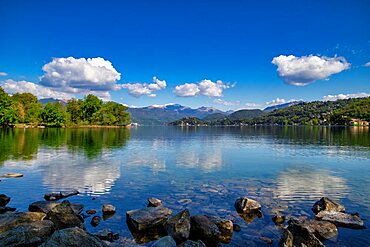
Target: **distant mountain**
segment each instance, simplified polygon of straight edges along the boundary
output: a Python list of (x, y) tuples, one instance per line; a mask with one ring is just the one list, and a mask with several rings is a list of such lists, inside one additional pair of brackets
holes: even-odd
[(263, 111), (259, 109), (243, 109), (245, 110), (240, 110), (236, 111), (228, 116), (229, 119), (233, 121), (245, 119), (249, 119), (257, 117), (263, 114)]
[(213, 113), (211, 114), (210, 114), (203, 118), (202, 120), (206, 122), (209, 121), (217, 121), (229, 118), (223, 113)]
[(218, 113), (224, 113), (220, 110), (212, 107), (202, 107), (195, 109), (185, 106), (178, 104), (168, 104), (164, 105), (153, 105), (145, 107), (139, 108), (129, 108), (128, 110), (131, 114), (132, 123), (134, 122), (145, 125), (164, 125), (171, 122), (187, 117), (195, 117), (201, 119), (211, 114)]
[(262, 111), (266, 112), (270, 112), (273, 111), (277, 109), (283, 109), (291, 106), (296, 105), (303, 102), (304, 101), (294, 101), (290, 102), (282, 104), (272, 106), (268, 107), (267, 107)]
[(45, 99), (40, 99), (39, 101), (42, 105), (46, 105), (48, 103), (53, 103), (58, 102), (63, 104), (64, 105), (68, 103), (64, 101), (59, 99), (51, 98), (43, 98)]

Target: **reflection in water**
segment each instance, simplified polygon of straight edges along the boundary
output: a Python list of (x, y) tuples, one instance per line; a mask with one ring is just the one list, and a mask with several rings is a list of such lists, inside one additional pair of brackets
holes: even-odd
[(199, 168), (206, 171), (213, 171), (221, 169), (222, 165), (223, 165), (222, 152), (221, 148), (219, 146), (215, 146), (211, 151), (205, 148), (199, 148), (197, 151), (179, 150), (176, 155), (176, 165), (188, 168)]
[(295, 202), (306, 201), (315, 201), (324, 196), (330, 197), (336, 200), (345, 197), (349, 190), (345, 179), (331, 175), (329, 171), (323, 170), (315, 170), (307, 168), (291, 168), (280, 173), (276, 180), (277, 186), (275, 193), (275, 196), (283, 200)]

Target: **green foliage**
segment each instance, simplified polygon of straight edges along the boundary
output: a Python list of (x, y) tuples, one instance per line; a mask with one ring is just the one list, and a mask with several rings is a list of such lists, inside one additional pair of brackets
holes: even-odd
[(84, 101), (82, 108), (82, 112), (84, 121), (89, 122), (87, 123), (92, 123), (92, 117), (94, 113), (98, 112), (101, 108), (104, 102), (97, 97), (91, 94), (90, 94), (88, 95), (87, 95)]
[(41, 120), (42, 105), (39, 103), (37, 97), (33, 95), (30, 93), (21, 93), (23, 94), (16, 93), (11, 97), (13, 102), (19, 104), (18, 106), (19, 120), (20, 123), (25, 123), (38, 124)]
[(113, 102), (106, 102), (101, 108), (100, 110), (93, 114), (92, 118), (93, 122), (102, 125), (119, 125), (121, 126), (129, 124), (130, 120), (130, 114), (126, 112), (127, 108), (127, 107), (117, 103)]
[(58, 102), (54, 103), (47, 103), (43, 110), (41, 114), (42, 120), (42, 121), (46, 126), (51, 127), (61, 127), (65, 125), (66, 121), (66, 113), (64, 109), (62, 104)]
[(79, 99), (78, 100), (74, 98), (70, 100), (67, 103), (66, 109), (68, 114), (68, 122), (74, 124), (81, 124), (83, 120), (83, 112), (82, 112), (84, 104), (83, 100)]
[(18, 122), (19, 117), (18, 110), (17, 112), (18, 105), (14, 104), (13, 103), (10, 96), (0, 87), (0, 126), (12, 125)]

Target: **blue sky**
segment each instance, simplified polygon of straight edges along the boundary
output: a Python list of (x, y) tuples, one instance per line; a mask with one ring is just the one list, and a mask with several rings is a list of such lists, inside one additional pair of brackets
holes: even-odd
[[(38, 92), (47, 91), (39, 97), (51, 94), (81, 97), (89, 91), (128, 105), (141, 106), (174, 102), (194, 107), (212, 106), (224, 109), (235, 109), (253, 107), (265, 107), (267, 101), (284, 102), (292, 99), (317, 100), (329, 95), (370, 93), (370, 66), (365, 66), (370, 60), (370, 1), (183, 1), (32, 1), (0, 0), (0, 83), (9, 93), (20, 92), (31, 88)], [(92, 63), (88, 58), (103, 58)], [(283, 55), (273, 64), (271, 60)], [(189, 83), (187, 89), (180, 86)], [(158, 85), (152, 77), (157, 76)], [(35, 88), (30, 82), (40, 86)]]

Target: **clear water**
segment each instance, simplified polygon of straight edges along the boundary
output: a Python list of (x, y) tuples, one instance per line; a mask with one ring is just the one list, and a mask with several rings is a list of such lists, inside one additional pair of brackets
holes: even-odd
[[(370, 132), (367, 128), (293, 127), (245, 127), (221, 128), (141, 127), (129, 129), (0, 129), (0, 173), (19, 172), (24, 174), (24, 178), (12, 179), (3, 179), (0, 183), (0, 192), (12, 197), (9, 206), (16, 207), (18, 211), (26, 211), (30, 203), (43, 199), (43, 195), (48, 192), (72, 189), (78, 189), (81, 193), (77, 196), (69, 197), (70, 201), (84, 204), (86, 209), (96, 209), (100, 214), (102, 204), (110, 203), (116, 206), (117, 212), (113, 217), (101, 222), (97, 228), (92, 227), (88, 218), (85, 224), (90, 233), (108, 228), (127, 238), (133, 238), (126, 225), (126, 211), (147, 206), (146, 198), (155, 197), (162, 199), (167, 207), (176, 212), (188, 207), (192, 215), (200, 214), (215, 215), (236, 220), (243, 230), (234, 234), (232, 241), (228, 246), (258, 246), (263, 245), (258, 236), (264, 236), (273, 239), (276, 247), (282, 230), (270, 221), (274, 213), (279, 211), (287, 215), (314, 217), (310, 209), (314, 202), (324, 196), (328, 196), (344, 204), (349, 212), (359, 212), (362, 218), (370, 220)], [(324, 242), (329, 246), (370, 246), (370, 234), (368, 221), (366, 221), (367, 229), (355, 230), (340, 228), (337, 239)], [(236, 198), (243, 195), (256, 199), (262, 204), (263, 217), (254, 219), (248, 224), (236, 214), (233, 205)], [(190, 203), (182, 203), (182, 199), (191, 199)]]

